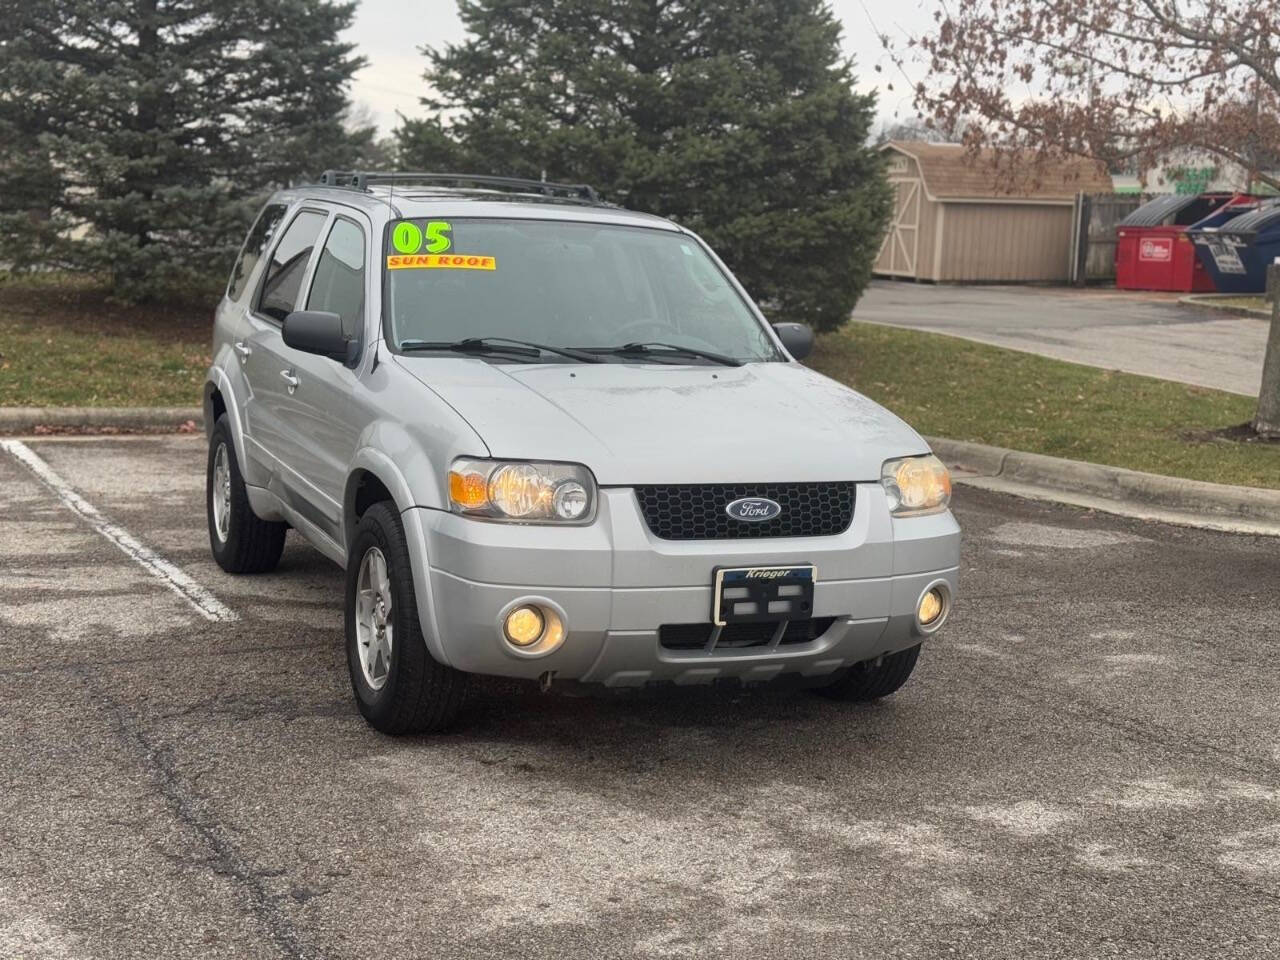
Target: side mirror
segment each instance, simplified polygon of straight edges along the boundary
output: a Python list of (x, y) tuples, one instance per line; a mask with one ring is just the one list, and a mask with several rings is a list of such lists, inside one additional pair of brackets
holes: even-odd
[(296, 350), (326, 357), (344, 363), (350, 362), (358, 344), (343, 333), (341, 317), (336, 313), (317, 311), (296, 311), (287, 315), (283, 323), (282, 336), (284, 344)]
[(807, 324), (790, 322), (782, 322), (773, 324), (774, 329), (787, 351), (797, 360), (803, 360), (811, 354), (815, 340), (813, 331)]

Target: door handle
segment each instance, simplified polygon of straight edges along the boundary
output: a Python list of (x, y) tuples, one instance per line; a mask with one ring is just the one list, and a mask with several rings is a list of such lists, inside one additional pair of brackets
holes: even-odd
[(236, 341), (233, 345), (235, 350), (243, 360), (251, 355), (252, 349), (242, 341)]
[(293, 394), (296, 390), (300, 383), (300, 379), (296, 377), (291, 370), (286, 369), (281, 371), (281, 378), (285, 381), (288, 386), (288, 390), (289, 394)]

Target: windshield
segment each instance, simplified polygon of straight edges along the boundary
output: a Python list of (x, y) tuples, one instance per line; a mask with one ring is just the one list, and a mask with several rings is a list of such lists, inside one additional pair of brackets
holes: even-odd
[[(385, 245), (388, 336), (395, 350), (483, 338), (511, 338), (559, 348), (601, 349), (644, 343), (709, 352), (746, 362), (782, 359), (762, 325), (724, 275), (696, 241), (679, 233), (648, 228), (533, 220), (411, 219), (391, 223)], [(629, 354), (617, 359), (633, 362), (658, 356)], [(680, 362), (702, 362), (699, 358), (680, 354)]]

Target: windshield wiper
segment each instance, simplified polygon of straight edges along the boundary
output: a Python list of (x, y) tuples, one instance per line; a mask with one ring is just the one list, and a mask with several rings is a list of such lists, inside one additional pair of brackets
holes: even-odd
[(603, 363), (603, 359), (592, 354), (570, 348), (563, 348), (503, 337), (476, 337), (453, 341), (439, 341), (405, 340), (398, 347), (404, 352), (441, 350), (467, 354), (504, 354), (534, 358), (540, 357), (542, 353), (550, 353), (587, 363)]
[(613, 347), (591, 347), (577, 348), (591, 353), (620, 356), (691, 357), (703, 359), (716, 363), (729, 366), (741, 366), (744, 362), (725, 355), (670, 343), (658, 342), (635, 342)]

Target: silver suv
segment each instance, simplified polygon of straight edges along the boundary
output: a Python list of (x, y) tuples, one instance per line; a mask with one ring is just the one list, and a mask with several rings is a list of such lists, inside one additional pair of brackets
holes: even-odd
[(950, 476), (917, 433), (867, 398), (800, 365), (814, 338), (802, 324), (770, 324), (722, 262), (695, 234), (669, 221), (608, 205), (588, 187), (489, 177), (329, 172), (318, 183), (275, 193), (251, 229), (218, 309), (203, 405), (208, 433), (207, 511), (212, 552), (229, 573), (263, 572), (277, 565), (289, 526), (346, 571), (345, 634), (352, 685), (362, 715), (387, 734), (442, 729), (458, 715), (469, 673), (633, 688), (656, 682), (764, 681), (790, 674), (843, 701), (884, 697), (906, 682), (924, 639), (945, 622), (955, 596), (960, 538), (949, 505)]

